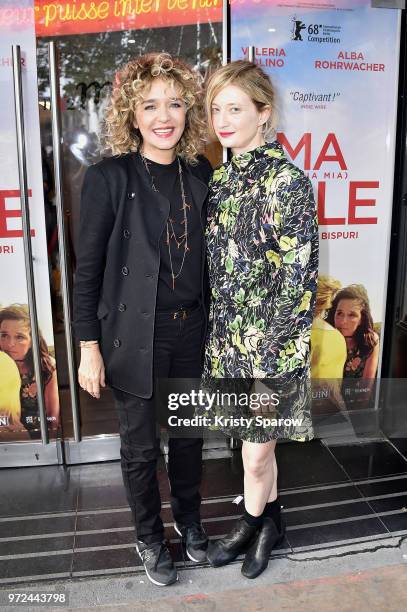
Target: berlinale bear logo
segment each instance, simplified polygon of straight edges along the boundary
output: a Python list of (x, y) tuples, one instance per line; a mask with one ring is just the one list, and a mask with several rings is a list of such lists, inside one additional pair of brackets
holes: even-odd
[(306, 28), (306, 25), (301, 20), (297, 20), (295, 15), (292, 19), (293, 24), (291, 34), (292, 32), (292, 40), (297, 41), (303, 41), (301, 34), (301, 31)]

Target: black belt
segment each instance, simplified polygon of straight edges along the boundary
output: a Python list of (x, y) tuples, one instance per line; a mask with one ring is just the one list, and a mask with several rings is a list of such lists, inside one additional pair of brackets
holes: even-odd
[(196, 302), (192, 304), (187, 306), (180, 306), (169, 309), (157, 309), (156, 311), (157, 315), (169, 316), (173, 320), (179, 319), (186, 320), (190, 314), (195, 311), (201, 306), (201, 302)]

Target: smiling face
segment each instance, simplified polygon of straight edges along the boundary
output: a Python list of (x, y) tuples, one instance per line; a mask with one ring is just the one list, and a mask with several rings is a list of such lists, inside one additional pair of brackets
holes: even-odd
[(355, 299), (341, 299), (339, 302), (335, 312), (334, 319), (335, 327), (341, 332), (344, 337), (352, 337), (355, 333), (362, 320), (362, 308), (360, 302)]
[(266, 106), (260, 112), (248, 94), (239, 87), (234, 85), (228, 85), (221, 89), (213, 99), (210, 111), (214, 130), (222, 146), (231, 148), (234, 155), (244, 153), (264, 144), (263, 127), (270, 115), (270, 107)]
[(24, 359), (28, 351), (31, 347), (31, 337), (29, 329), (23, 320), (12, 320), (10, 319), (2, 321), (0, 328), (0, 349), (6, 353), (16, 361), (20, 361)]
[(144, 93), (143, 100), (136, 106), (134, 126), (139, 129), (142, 137), (142, 152), (144, 156), (153, 161), (160, 163), (171, 163), (175, 158), (175, 149), (184, 132), (187, 110), (186, 104), (180, 97), (179, 92), (174, 84), (157, 77)]

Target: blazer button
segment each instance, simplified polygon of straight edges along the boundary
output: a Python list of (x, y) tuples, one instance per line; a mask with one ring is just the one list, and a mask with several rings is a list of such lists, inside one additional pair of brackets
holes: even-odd
[(135, 197), (135, 193), (133, 192), (129, 192), (127, 195), (127, 197), (129, 200), (133, 200)]
[(129, 275), (129, 268), (127, 266), (123, 266), (122, 269), (122, 275), (125, 276)]
[(124, 228), (123, 233), (124, 238), (129, 239), (131, 235), (131, 231), (127, 229), (125, 229)]
[(121, 345), (121, 343), (120, 339), (116, 338), (115, 340), (114, 338), (113, 344), (115, 348), (119, 348)]
[(126, 305), (124, 303), (120, 303), (118, 306), (118, 310), (121, 312), (124, 312), (126, 309)]

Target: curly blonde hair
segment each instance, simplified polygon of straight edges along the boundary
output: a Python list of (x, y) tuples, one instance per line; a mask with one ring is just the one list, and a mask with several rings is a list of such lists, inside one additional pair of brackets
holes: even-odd
[(195, 163), (197, 156), (201, 151), (205, 143), (205, 127), (203, 111), (203, 98), (200, 75), (194, 72), (190, 66), (167, 53), (151, 53), (140, 56), (126, 64), (116, 75), (109, 106), (105, 114), (104, 131), (102, 138), (105, 149), (115, 155), (122, 155), (139, 149), (142, 143), (142, 138), (139, 130), (134, 127), (135, 113), (137, 105), (143, 100), (144, 93), (148, 90), (155, 78), (160, 78), (172, 84), (179, 90), (179, 94), (185, 103), (187, 108), (185, 129), (181, 138), (176, 147), (175, 153), (190, 163)]

